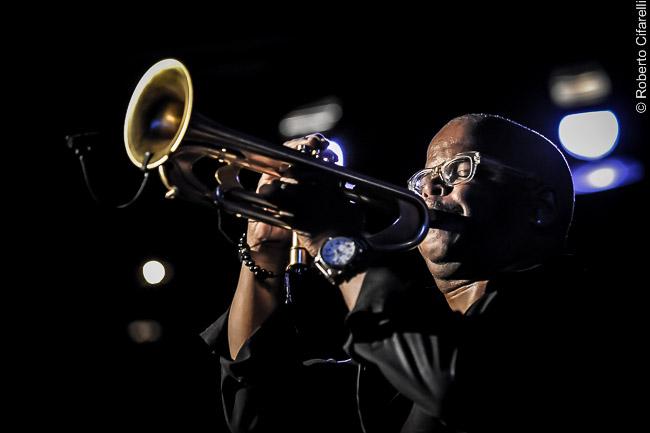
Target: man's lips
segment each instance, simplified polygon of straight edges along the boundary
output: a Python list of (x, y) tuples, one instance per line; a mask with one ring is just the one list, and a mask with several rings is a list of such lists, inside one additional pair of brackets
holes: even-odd
[(459, 205), (455, 203), (446, 203), (439, 200), (426, 200), (426, 203), (429, 208), (437, 211), (441, 211), (447, 213), (462, 215), (464, 214), (464, 209)]

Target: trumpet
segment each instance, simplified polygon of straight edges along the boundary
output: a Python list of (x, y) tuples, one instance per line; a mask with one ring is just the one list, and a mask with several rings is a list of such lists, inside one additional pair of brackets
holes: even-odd
[[(240, 180), (244, 171), (269, 175), (281, 181), (287, 172), (307, 173), (340, 196), (342, 200), (362, 214), (364, 223), (359, 233), (370, 249), (379, 252), (405, 251), (416, 247), (425, 237), (429, 227), (429, 211), (422, 198), (407, 189), (390, 184), (333, 164), (325, 154), (305, 149), (299, 150), (273, 144), (225, 127), (194, 110), (195, 99), (192, 81), (187, 68), (176, 59), (165, 59), (153, 65), (143, 76), (137, 85), (128, 105), (124, 127), (124, 143), (129, 159), (137, 166), (146, 171), (157, 169), (161, 180), (167, 190), (166, 198), (178, 198), (218, 208), (236, 216), (252, 219), (299, 232), (308, 233), (313, 229), (312, 222), (299, 204), (289, 206), (264, 194), (246, 188)], [(206, 159), (215, 164), (213, 181), (216, 180), (216, 186), (197, 175), (197, 166)], [(372, 220), (375, 214), (383, 214), (380, 223)]]

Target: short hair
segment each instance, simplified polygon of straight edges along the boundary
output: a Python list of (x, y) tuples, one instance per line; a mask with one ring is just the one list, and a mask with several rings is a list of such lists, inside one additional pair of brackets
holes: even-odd
[(453, 120), (459, 120), (472, 121), (474, 138), (479, 149), (513, 167), (534, 175), (554, 192), (559, 217), (553, 227), (561, 238), (562, 243), (566, 240), (573, 217), (575, 197), (572, 175), (568, 164), (563, 154), (553, 142), (539, 133), (510, 119), (498, 115), (481, 113), (474, 113), (461, 116)]

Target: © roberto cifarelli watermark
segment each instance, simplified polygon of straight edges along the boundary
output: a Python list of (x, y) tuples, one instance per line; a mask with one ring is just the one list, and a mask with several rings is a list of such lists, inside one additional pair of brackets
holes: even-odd
[(647, 73), (647, 54), (646, 50), (647, 38), (647, 24), (646, 17), (647, 13), (646, 4), (646, 0), (636, 0), (637, 21), (636, 30), (636, 36), (635, 41), (638, 49), (637, 54), (637, 73), (635, 93), (636, 109), (637, 113), (645, 113), (646, 109)]

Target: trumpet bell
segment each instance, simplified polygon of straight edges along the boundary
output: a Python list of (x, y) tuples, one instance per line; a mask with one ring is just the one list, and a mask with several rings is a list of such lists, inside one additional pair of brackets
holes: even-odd
[(124, 141), (127, 153), (131, 161), (139, 167), (143, 167), (149, 170), (164, 164), (172, 153), (179, 147), (187, 130), (190, 120), (193, 102), (193, 88), (189, 72), (182, 63), (174, 59), (165, 59), (155, 64), (143, 75), (134, 92), (129, 103), (125, 120), (124, 131)]

